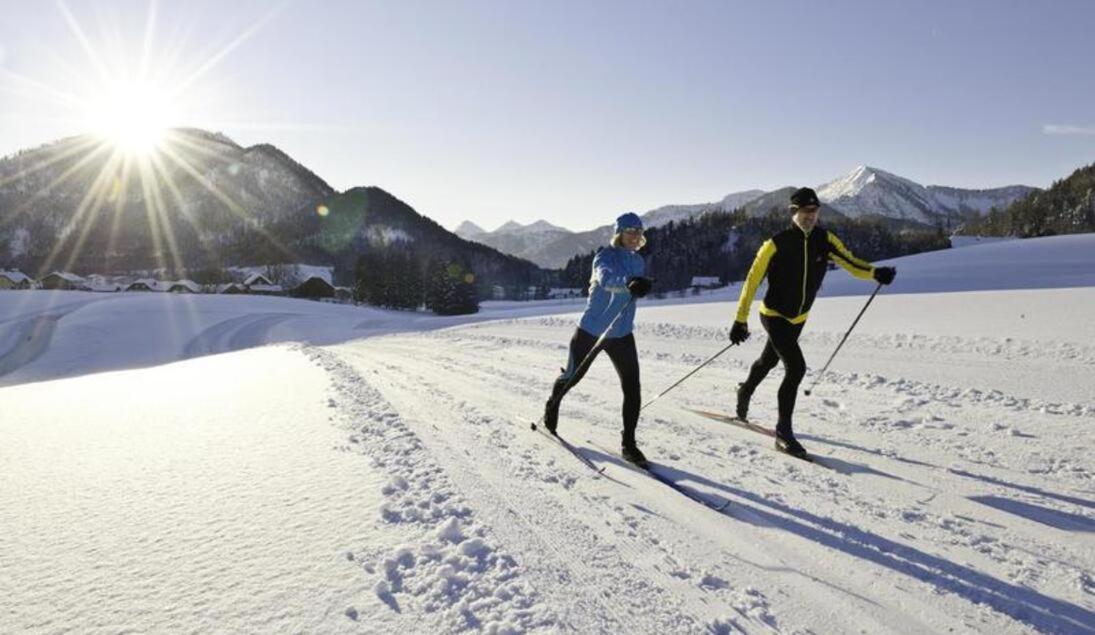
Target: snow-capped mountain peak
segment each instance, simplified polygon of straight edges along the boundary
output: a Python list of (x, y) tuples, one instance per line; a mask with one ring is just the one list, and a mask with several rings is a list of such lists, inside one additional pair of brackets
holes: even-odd
[(500, 226), (491, 233), (496, 234), (520, 232), (524, 226), (512, 220), (510, 220)]
[(512, 220), (505, 223), (491, 233), (495, 235), (508, 234), (518, 234), (523, 235), (536, 234), (546, 232), (558, 232), (571, 233), (567, 229), (553, 225), (545, 220), (539, 220), (526, 226)]
[(470, 221), (464, 220), (454, 231), (454, 233), (462, 238), (468, 239), (482, 234), (486, 232), (481, 227)]
[(851, 217), (877, 215), (932, 224), (942, 219), (957, 219), (968, 213), (984, 213), (994, 206), (1005, 206), (1034, 190), (1024, 186), (1012, 186), (987, 190), (966, 190), (923, 185), (872, 166), (860, 165), (845, 175), (818, 187), (817, 192), (819, 199)]
[(552, 224), (542, 219), (524, 227), (524, 232), (528, 233), (549, 231), (554, 232), (566, 232), (570, 231)]

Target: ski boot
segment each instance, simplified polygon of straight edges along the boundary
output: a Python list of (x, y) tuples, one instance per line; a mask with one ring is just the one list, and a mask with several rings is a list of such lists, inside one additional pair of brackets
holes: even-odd
[(747, 417), (750, 400), (753, 393), (753, 389), (747, 387), (745, 383), (739, 383), (737, 390), (737, 400), (735, 413), (737, 418), (743, 422), (747, 421)]
[(556, 434), (557, 424), (558, 424), (559, 404), (554, 398), (549, 398), (545, 404), (543, 419), (543, 424), (547, 431), (554, 435)]
[(637, 446), (635, 439), (634, 431), (625, 431), (623, 437), (621, 451), (621, 455), (624, 459), (638, 467), (645, 469), (649, 467), (649, 462), (645, 456)]
[(796, 458), (804, 459), (808, 460), (809, 456), (806, 450), (797, 440), (789, 428), (777, 427), (775, 442), (775, 449), (780, 452), (788, 454)]
[[(557, 427), (560, 404), (563, 394), (563, 390), (566, 386), (566, 380), (561, 377), (553, 384), (552, 394), (545, 404), (543, 419), (544, 426), (551, 434), (555, 435)], [(565, 373), (564, 369), (559, 370)]]

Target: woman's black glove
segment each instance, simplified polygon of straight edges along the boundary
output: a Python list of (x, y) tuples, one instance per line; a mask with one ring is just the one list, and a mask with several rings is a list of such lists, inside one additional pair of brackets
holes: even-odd
[(742, 343), (749, 338), (749, 332), (747, 323), (735, 321), (730, 331), (730, 339), (733, 344), (737, 345)]
[(896, 269), (893, 267), (878, 267), (874, 269), (873, 276), (876, 281), (882, 284), (887, 285), (891, 284), (896, 275)]
[(643, 277), (631, 277), (627, 283), (627, 287), (632, 296), (639, 298), (644, 297), (650, 290), (653, 283), (651, 279)]

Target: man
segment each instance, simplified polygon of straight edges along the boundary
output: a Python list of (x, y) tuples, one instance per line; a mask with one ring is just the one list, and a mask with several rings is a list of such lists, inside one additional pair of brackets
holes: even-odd
[(753, 364), (746, 380), (738, 386), (736, 414), (739, 419), (746, 420), (751, 396), (764, 377), (782, 360), (786, 374), (778, 392), (778, 422), (776, 430), (776, 449), (804, 459), (808, 452), (794, 437), (792, 420), (798, 388), (806, 372), (806, 365), (798, 340), (809, 314), (810, 309), (831, 261), (841, 266), (856, 277), (889, 285), (897, 273), (893, 267), (876, 267), (854, 256), (833, 233), (817, 225), (820, 205), (815, 192), (809, 188), (800, 188), (791, 195), (792, 226), (765, 241), (758, 251), (741, 292), (736, 317), (729, 336), (733, 343), (740, 344), (750, 337), (747, 322), (750, 306), (761, 280), (768, 276), (768, 289), (759, 311), (761, 323), (769, 337), (762, 354)]

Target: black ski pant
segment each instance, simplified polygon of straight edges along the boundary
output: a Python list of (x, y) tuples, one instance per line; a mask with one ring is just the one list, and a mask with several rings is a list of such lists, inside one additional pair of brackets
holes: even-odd
[(751, 394), (772, 369), (782, 360), (785, 375), (778, 391), (778, 416), (777, 432), (783, 436), (793, 436), (792, 421), (798, 389), (806, 373), (806, 363), (798, 341), (801, 332), (805, 323), (793, 324), (784, 318), (761, 315), (761, 323), (768, 334), (768, 340), (760, 356), (752, 365), (743, 389)]
[[(619, 377), (624, 396), (622, 408), (624, 443), (633, 443), (641, 405), (640, 372), (637, 351), (633, 334), (617, 338), (606, 338), (601, 347), (608, 355)], [(592, 362), (579, 370), (579, 366), (593, 348), (598, 338), (578, 327), (570, 341), (568, 366), (555, 381), (551, 398), (557, 405), (566, 393), (582, 379)]]

